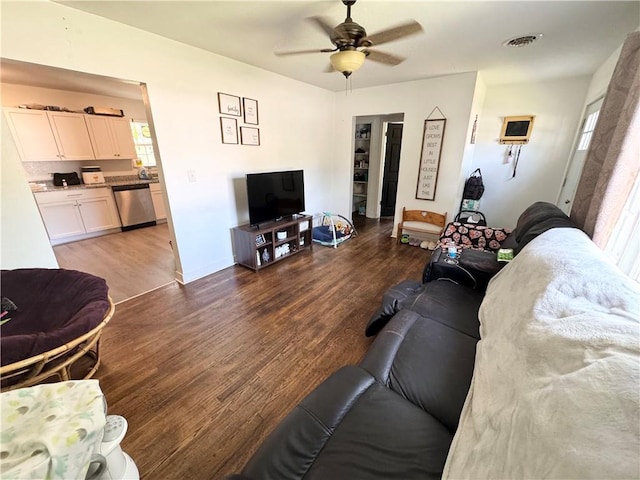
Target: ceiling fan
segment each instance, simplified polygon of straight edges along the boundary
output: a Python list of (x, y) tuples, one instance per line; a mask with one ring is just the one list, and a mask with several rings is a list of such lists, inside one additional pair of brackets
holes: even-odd
[(406, 58), (401, 56), (372, 49), (369, 47), (376, 46), (422, 32), (423, 28), (417, 21), (412, 20), (397, 26), (368, 35), (365, 29), (351, 19), (351, 8), (357, 0), (341, 0), (347, 8), (346, 20), (334, 28), (326, 18), (315, 16), (309, 18), (313, 23), (327, 33), (335, 48), (279, 52), (274, 53), (279, 56), (313, 53), (322, 53), (335, 52), (330, 57), (331, 66), (329, 71), (339, 71), (347, 78), (355, 71), (361, 67), (366, 57), (373, 61), (392, 66), (402, 63)]

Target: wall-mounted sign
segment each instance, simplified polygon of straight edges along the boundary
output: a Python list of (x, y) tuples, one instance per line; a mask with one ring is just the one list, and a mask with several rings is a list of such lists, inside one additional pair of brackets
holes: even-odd
[(505, 117), (503, 123), (500, 136), (500, 144), (524, 144), (528, 143), (531, 134), (535, 116), (529, 115), (527, 116), (517, 116)]
[(418, 181), (416, 195), (416, 199), (427, 200), (434, 200), (435, 196), (439, 166), (446, 123), (446, 119), (442, 118), (443, 119), (425, 120), (424, 125), (423, 138), (419, 168)]

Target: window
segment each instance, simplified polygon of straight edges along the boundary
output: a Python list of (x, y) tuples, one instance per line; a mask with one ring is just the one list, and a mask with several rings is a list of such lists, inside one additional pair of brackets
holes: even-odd
[(583, 129), (577, 150), (582, 151), (588, 149), (593, 132), (600, 112), (597, 110), (589, 115), (584, 123)]
[(605, 251), (618, 266), (621, 270), (634, 280), (640, 283), (640, 243), (638, 239), (640, 236), (640, 174), (636, 179), (632, 192), (627, 199), (622, 212), (614, 230), (606, 246)]
[(142, 161), (142, 165), (148, 167), (156, 166), (156, 162), (153, 147), (152, 139), (148, 123), (133, 121), (131, 123), (132, 134), (138, 159)]

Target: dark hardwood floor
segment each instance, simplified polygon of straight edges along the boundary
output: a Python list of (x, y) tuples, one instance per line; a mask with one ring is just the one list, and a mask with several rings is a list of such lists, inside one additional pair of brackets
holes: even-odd
[(365, 324), (378, 306), (384, 291), (404, 279), (419, 279), (429, 251), (398, 244), (391, 238), (392, 220), (357, 222), (359, 235), (336, 249), (315, 245), (311, 251), (293, 256), (257, 273), (237, 265), (184, 286), (173, 283), (118, 305), (114, 317), (105, 329), (101, 344), (102, 364), (96, 376), (107, 399), (110, 413), (124, 415), (129, 423), (129, 431), (122, 444), (124, 450), (134, 458), (143, 479), (216, 479), (239, 470), (269, 432), (311, 390), (340, 366), (359, 362), (372, 341), (363, 335)]

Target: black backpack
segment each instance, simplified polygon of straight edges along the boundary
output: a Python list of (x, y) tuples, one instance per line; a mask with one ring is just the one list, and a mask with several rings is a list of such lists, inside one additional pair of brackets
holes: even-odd
[(485, 188), (483, 184), (481, 171), (479, 168), (472, 173), (465, 183), (463, 194), (463, 199), (479, 200), (482, 196), (484, 192)]

